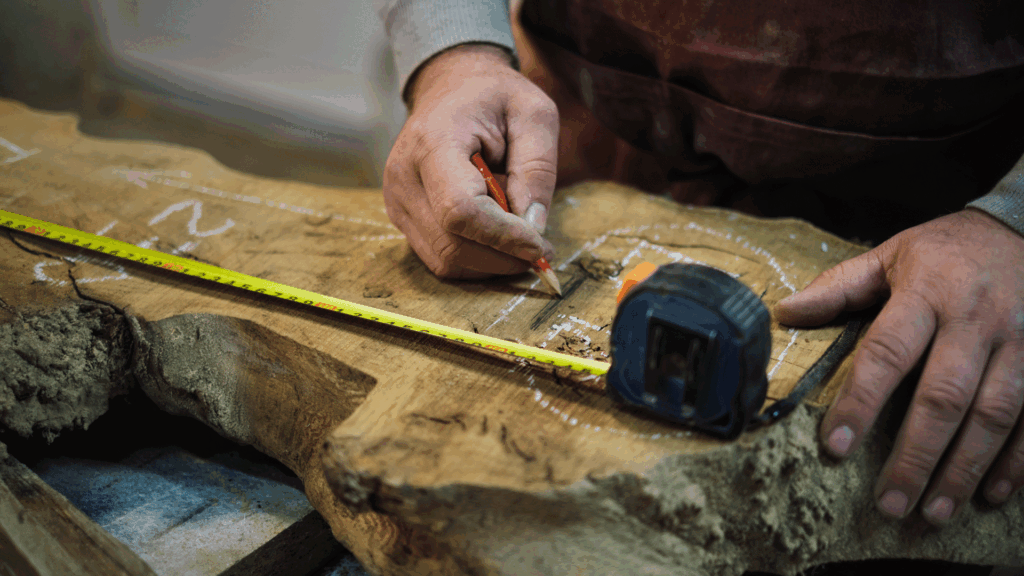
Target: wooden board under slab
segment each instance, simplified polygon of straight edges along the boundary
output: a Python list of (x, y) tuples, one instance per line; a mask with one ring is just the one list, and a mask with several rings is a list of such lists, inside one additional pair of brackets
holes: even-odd
[[(0, 321), (98, 305), (112, 318), (111, 334), (127, 335), (131, 353), (120, 373), (171, 413), (191, 414), (229, 438), (258, 447), (299, 474), (311, 502), (369, 571), (380, 574), (738, 574), (749, 568), (790, 573), (818, 563), (865, 558), (939, 558), (970, 563), (1019, 564), (1024, 526), (1019, 495), (997, 510), (972, 502), (949, 528), (934, 530), (917, 517), (890, 523), (875, 513), (870, 490), (901, 414), (894, 410), (855, 456), (838, 465), (818, 450), (815, 425), (849, 366), (846, 361), (822, 390), (781, 423), (725, 443), (621, 408), (605, 397), (602, 382), (514, 362), (416, 334), (235, 291), (16, 234), (0, 236), (0, 295), (7, 303)], [(430, 274), (387, 220), (379, 190), (332, 188), (262, 179), (229, 171), (198, 151), (166, 145), (94, 139), (79, 134), (70, 115), (44, 114), (0, 101), (0, 136), (20, 149), (0, 169), (0, 208), (200, 260), (249, 274), (447, 325), (585, 356), (606, 358), (620, 271), (641, 262), (701, 262), (736, 274), (770, 306), (862, 248), (794, 220), (761, 220), (723, 210), (688, 208), (623, 187), (595, 182), (557, 191), (549, 222), (549, 237), (559, 253), (553, 262), (567, 296), (554, 300), (532, 275), (473, 282), (441, 281)], [(774, 325), (769, 398), (782, 397), (841, 331), (838, 326), (809, 330)]]

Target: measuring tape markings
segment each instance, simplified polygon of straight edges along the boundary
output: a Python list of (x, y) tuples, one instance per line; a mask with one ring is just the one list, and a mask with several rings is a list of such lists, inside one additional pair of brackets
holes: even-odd
[(417, 319), (267, 280), (200, 262), (123, 242), (6, 211), (0, 209), (0, 226), (54, 240), (72, 246), (182, 274), (313, 307), (411, 330), (534, 361), (598, 375), (607, 374), (609, 363), (563, 354)]

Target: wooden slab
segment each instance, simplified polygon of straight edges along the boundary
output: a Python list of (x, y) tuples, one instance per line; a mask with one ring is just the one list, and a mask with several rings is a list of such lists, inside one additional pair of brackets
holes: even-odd
[[(622, 574), (739, 573), (748, 568), (790, 573), (815, 564), (843, 559), (913, 557), (1010, 564), (1022, 560), (1020, 495), (997, 511), (971, 503), (953, 526), (937, 532), (915, 517), (903, 523), (883, 522), (873, 509), (869, 490), (887, 451), (886, 430), (841, 466), (817, 450), (816, 423), (849, 364), (842, 365), (822, 394), (779, 424), (727, 444), (620, 408), (605, 397), (601, 381), (527, 366), (418, 335), (244, 294), (16, 235), (0, 242), (9, 272), (0, 280), (0, 297), (30, 291), (50, 300), (76, 286), (76, 298), (109, 303), (133, 333), (132, 374), (147, 393), (169, 411), (194, 415), (230, 438), (253, 445), (288, 465), (304, 480), (307, 495), (341, 540), (376, 574)], [(330, 188), (265, 180), (228, 171), (200, 152), (163, 145), (94, 140), (75, 132), (73, 116), (34, 113), (12, 103), (0, 103), (0, 135), (17, 148), (0, 172), (0, 207), (330, 295), (481, 333), (600, 359), (606, 352), (620, 269), (641, 262), (704, 262), (735, 274), (771, 305), (803, 286), (821, 271), (863, 250), (799, 221), (761, 220), (721, 210), (687, 208), (619, 186), (595, 183), (558, 191), (549, 225), (565, 299), (555, 301), (532, 276), (476, 282), (444, 282), (429, 274), (385, 217), (379, 190)], [(782, 397), (839, 333), (839, 327), (802, 331), (774, 325), (769, 398)]]

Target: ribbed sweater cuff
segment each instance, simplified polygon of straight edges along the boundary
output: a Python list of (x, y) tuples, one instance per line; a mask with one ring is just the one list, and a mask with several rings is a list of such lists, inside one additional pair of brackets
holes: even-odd
[(984, 211), (996, 218), (1024, 237), (1024, 156), (1013, 168), (994, 188), (990, 193), (967, 204), (967, 206)]
[(461, 44), (472, 42), (490, 43), (505, 48), (516, 59), (515, 47), (509, 19), (509, 6), (507, 0), (397, 0), (388, 4), (381, 14), (393, 51), (401, 89), (405, 93), (406, 85), (416, 69), (436, 54), (448, 48)]

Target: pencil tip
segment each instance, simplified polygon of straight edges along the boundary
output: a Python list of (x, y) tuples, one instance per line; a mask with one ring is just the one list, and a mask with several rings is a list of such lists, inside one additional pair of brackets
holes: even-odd
[(544, 283), (560, 298), (562, 297), (562, 293), (559, 282), (554, 272), (550, 267), (546, 269), (541, 269), (535, 270)]

